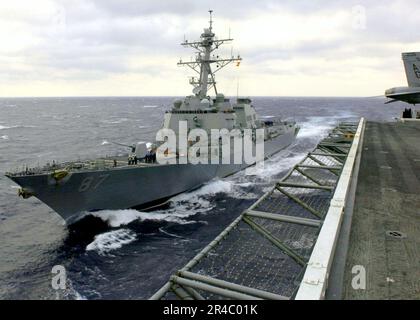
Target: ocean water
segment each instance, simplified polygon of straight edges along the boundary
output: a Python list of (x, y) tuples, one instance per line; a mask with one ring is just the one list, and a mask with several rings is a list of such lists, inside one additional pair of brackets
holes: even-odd
[[(115, 141), (128, 144), (139, 141), (151, 141), (162, 123), (164, 111), (168, 109), (174, 97), (94, 97), (90, 98), (0, 98), (0, 299), (146, 299), (162, 286), (173, 272), (185, 264), (223, 229), (297, 162), (340, 121), (358, 120), (361, 116), (374, 121), (392, 121), (406, 106), (400, 103), (385, 105), (382, 98), (295, 98), (257, 97), (252, 100), (260, 116), (281, 116), (295, 119), (302, 127), (295, 144), (266, 161), (264, 168), (252, 176), (246, 176), (243, 171), (225, 179), (213, 180), (197, 190), (174, 197), (166, 207), (150, 212), (131, 210), (110, 210), (88, 216), (76, 226), (68, 229), (57, 214), (35, 198), (24, 200), (17, 197), (17, 186), (3, 175), (5, 171), (48, 162), (90, 158), (127, 152), (124, 148), (111, 143)], [(53, 265), (65, 266), (68, 281), (66, 290), (53, 290), (51, 284)]]

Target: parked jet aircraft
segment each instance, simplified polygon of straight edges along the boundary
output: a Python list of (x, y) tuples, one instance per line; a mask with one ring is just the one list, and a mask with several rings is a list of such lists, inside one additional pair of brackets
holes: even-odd
[(397, 87), (389, 89), (385, 91), (385, 97), (392, 99), (385, 103), (391, 103), (397, 101), (402, 101), (414, 105), (420, 102), (420, 52), (412, 52), (410, 53), (402, 53), (402, 57), (404, 64), (406, 76), (407, 77), (408, 87)]

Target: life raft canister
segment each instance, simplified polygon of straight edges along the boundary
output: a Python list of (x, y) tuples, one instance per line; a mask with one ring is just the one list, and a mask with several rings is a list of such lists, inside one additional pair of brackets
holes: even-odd
[(66, 170), (56, 170), (52, 173), (52, 177), (57, 181), (55, 182), (58, 182), (64, 178), (68, 175), (68, 171)]

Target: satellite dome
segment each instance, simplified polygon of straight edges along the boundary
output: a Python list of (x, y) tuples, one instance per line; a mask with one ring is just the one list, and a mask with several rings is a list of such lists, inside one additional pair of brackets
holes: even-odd
[(222, 94), (220, 93), (216, 95), (216, 101), (219, 102), (224, 102), (225, 98), (226, 97)]
[(175, 99), (173, 103), (174, 107), (179, 109), (180, 108), (182, 104), (182, 100), (178, 99)]

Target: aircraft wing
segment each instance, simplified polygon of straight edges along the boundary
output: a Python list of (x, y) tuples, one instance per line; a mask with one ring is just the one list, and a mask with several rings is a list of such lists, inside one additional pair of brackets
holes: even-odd
[(406, 102), (411, 104), (415, 104), (420, 103), (420, 91), (416, 91), (412, 92), (402, 92), (398, 93), (398, 92), (393, 93), (389, 93), (384, 96), (393, 100), (386, 102), (387, 103), (391, 103), (397, 101), (401, 101)]

